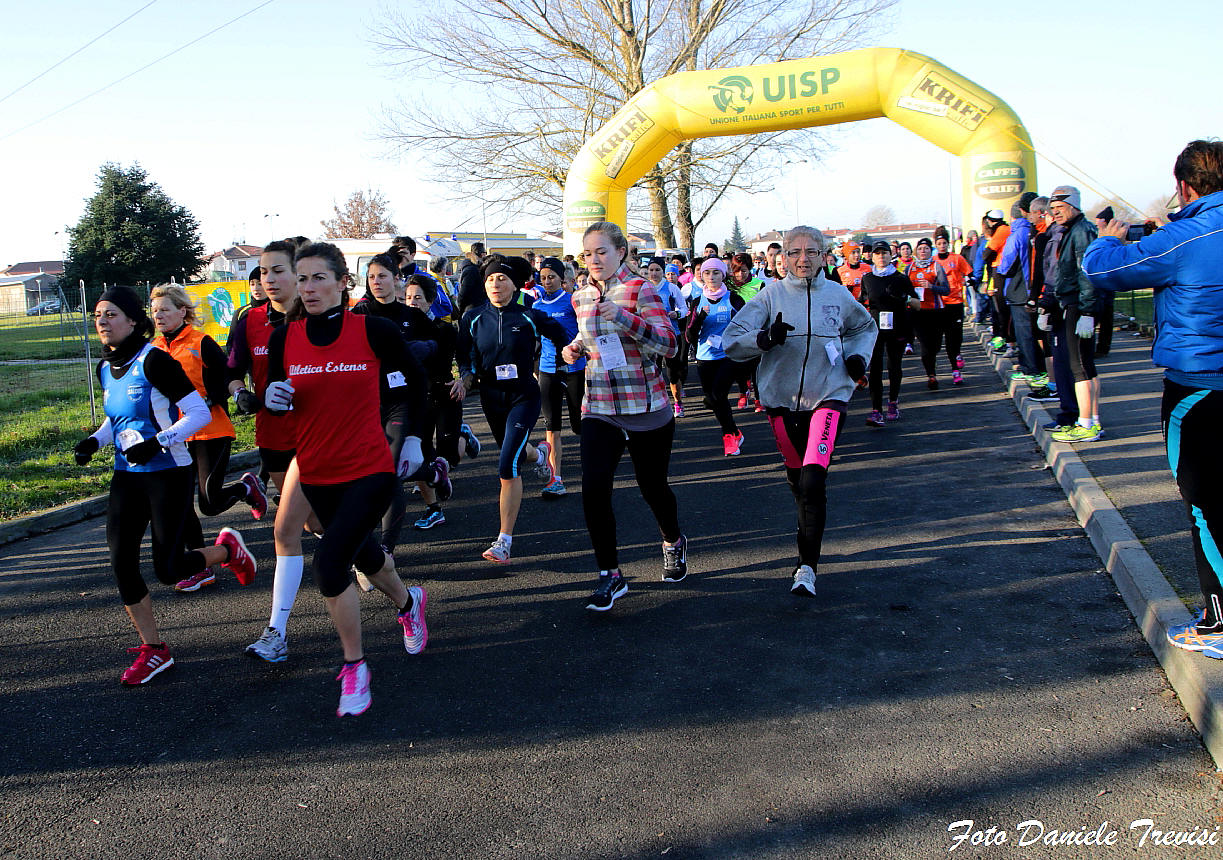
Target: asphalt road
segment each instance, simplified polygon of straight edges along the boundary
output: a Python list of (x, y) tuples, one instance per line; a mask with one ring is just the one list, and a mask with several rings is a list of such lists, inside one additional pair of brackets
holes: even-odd
[[(1130, 822), (1150, 818), (1156, 829), (1219, 833), (1223, 793), (1211, 762), (993, 373), (971, 354), (967, 385), (928, 393), (915, 357), (907, 359), (900, 423), (881, 430), (864, 426), (867, 398), (858, 395), (832, 464), (829, 520), (816, 600), (795, 599), (787, 589), (795, 562), (793, 504), (762, 415), (743, 415), (744, 455), (724, 459), (713, 420), (689, 386), (689, 417), (680, 422), (671, 472), (690, 546), (690, 577), (678, 585), (661, 583), (657, 532), (623, 464), (616, 500), (629, 594), (602, 616), (581, 609), (594, 579), (574, 472), (566, 499), (543, 503), (529, 486), (508, 569), (494, 569), (478, 557), (496, 532), (495, 459), (488, 454), (458, 470), (446, 526), (405, 536), (399, 571), (429, 589), (429, 647), (418, 658), (404, 654), (393, 611), (377, 594), (363, 597), (367, 655), (373, 672), (373, 707), (359, 719), (336, 719), (338, 645), (316, 592), (305, 586), (290, 626), (290, 660), (272, 667), (241, 655), (266, 622), (271, 585), (271, 529), (237, 510), (205, 523), (240, 527), (263, 565), (254, 586), (240, 589), (232, 579), (192, 596), (153, 585), (154, 607), (178, 664), (145, 688), (122, 689), (117, 680), (135, 640), (108, 574), (103, 526), (99, 519), (0, 549), (2, 726), (0, 856), (40, 858), (493, 857), (917, 858), (946, 856), (1033, 857), (1223, 856), (1219, 846), (1160, 848)], [(1049, 831), (1115, 833), (1111, 847), (1021, 844), (1040, 835), (1032, 819)], [(991, 826), (1006, 832), (1005, 844), (957, 843), (969, 819), (980, 840)]]

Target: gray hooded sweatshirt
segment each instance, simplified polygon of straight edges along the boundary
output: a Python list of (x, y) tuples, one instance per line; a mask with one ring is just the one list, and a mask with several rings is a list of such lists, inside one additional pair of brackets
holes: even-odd
[[(846, 372), (845, 357), (857, 354), (868, 367), (878, 330), (868, 311), (843, 286), (825, 278), (822, 271), (810, 280), (792, 274), (765, 287), (733, 317), (722, 338), (726, 355), (739, 362), (761, 357), (757, 378), (761, 403), (767, 408), (785, 408), (795, 411), (812, 411), (825, 401), (848, 402), (857, 384)], [(773, 324), (779, 312), (783, 321), (795, 327), (784, 343), (763, 352), (757, 343), (757, 333)]]

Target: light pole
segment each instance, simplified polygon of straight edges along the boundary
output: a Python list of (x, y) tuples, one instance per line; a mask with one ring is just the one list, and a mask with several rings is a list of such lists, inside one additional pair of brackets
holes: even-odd
[[(799, 216), (799, 183), (793, 182), (795, 193), (794, 191), (795, 198), (794, 203), (795, 217), (794, 224), (801, 224)], [(783, 165), (802, 165), (810, 163), (806, 158), (799, 160), (787, 160)]]
[(279, 214), (269, 213), (262, 216), (266, 219), (268, 219), (269, 233), (269, 242), (275, 241), (275, 219), (280, 218)]

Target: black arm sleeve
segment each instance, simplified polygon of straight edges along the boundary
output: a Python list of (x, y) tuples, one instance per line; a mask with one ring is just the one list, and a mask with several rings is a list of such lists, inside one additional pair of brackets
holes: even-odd
[(460, 284), (458, 296), (460, 314), (465, 315), (467, 311), (486, 302), (487, 295), (479, 275), (479, 267), (474, 264), (470, 263), (463, 267), (460, 273)]
[(150, 384), (165, 396), (172, 403), (176, 403), (183, 398), (195, 392), (195, 388), (178, 361), (165, 351), (154, 349), (149, 352), (144, 361), (145, 372)]
[(703, 325), (707, 317), (707, 313), (704, 311), (689, 314), (689, 320), (685, 330), (685, 338), (688, 343), (694, 345), (698, 343)]
[(287, 333), (287, 326), (281, 326), (273, 331), (268, 341), (268, 373), (267, 382), (282, 381), (287, 379), (284, 363), (284, 359)]
[(248, 315), (244, 314), (232, 325), (227, 342), (227, 383), (235, 381), (244, 382), (250, 368), (250, 351), (247, 330)]
[(245, 329), (243, 321), (250, 309), (250, 305), (244, 305), (235, 312), (231, 321), (227, 334), (225, 344), (225, 354), (229, 354), (236, 333), (239, 328)]
[(221, 406), (226, 409), (228, 397), (228, 373), (227, 356), (217, 343), (209, 336), (205, 335), (202, 339), (201, 346), (201, 357), (203, 365), (203, 379), (207, 398), (210, 406)]
[[(380, 392), (384, 427), (388, 428), (396, 423), (402, 426), (404, 436), (422, 436), (427, 407), (428, 381), (424, 368), (411, 352), (393, 322), (369, 315), (366, 319), (366, 334), (371, 349), (381, 364)], [(401, 384), (397, 375), (403, 376)]]
[(541, 336), (550, 339), (555, 346), (558, 352), (568, 345), (572, 339), (562, 325), (555, 319), (540, 310), (531, 308), (527, 310), (533, 318)]

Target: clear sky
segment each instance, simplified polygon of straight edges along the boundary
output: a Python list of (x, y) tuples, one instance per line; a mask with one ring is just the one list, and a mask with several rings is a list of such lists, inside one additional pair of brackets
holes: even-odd
[[(277, 0), (108, 90), (29, 128), (23, 128), (250, 10), (264, 0), (159, 0), (15, 95), (9, 93), (143, 6), (150, 0), (91, 2), (3, 3), (4, 49), (0, 56), (0, 263), (60, 258), (63, 228), (78, 221), (103, 162), (140, 163), (173, 199), (196, 214), (209, 252), (237, 240), (259, 244), (290, 233), (318, 236), (333, 204), (358, 188), (380, 189), (391, 200), (393, 220), (405, 232), (482, 228), (479, 205), (448, 192), (415, 159), (391, 160), (374, 133), (381, 108), (403, 93), (423, 88), (430, 98), (461, 104), (467, 95), (435, 82), (411, 82), (389, 73), (369, 38), (381, 6), (380, 0)], [(1217, 4), (1208, 0), (1169, 0), (1161, 4), (1117, 2), (959, 4), (926, 0), (899, 0), (883, 44), (924, 52), (1006, 100), (1032, 133), (1037, 149), (1084, 172), (1071, 176), (1039, 160), (1039, 187), (1043, 192), (1068, 179), (1082, 188), (1085, 205), (1100, 198), (1091, 185), (1119, 194), (1141, 208), (1172, 193), (1171, 161), (1190, 138), (1223, 135), (1223, 75), (1210, 43), (1219, 33)], [(863, 213), (874, 204), (888, 204), (903, 221), (947, 220), (950, 171), (959, 180), (954, 158), (884, 119), (838, 128), (828, 134), (835, 149), (798, 166), (772, 194), (733, 197), (698, 231), (697, 242), (724, 240), (737, 213), (748, 233), (805, 222), (820, 227), (857, 226)], [(557, 219), (487, 224), (488, 229), (534, 230), (558, 225)], [(439, 25), (422, 17), (421, 38), (438, 35)]]

